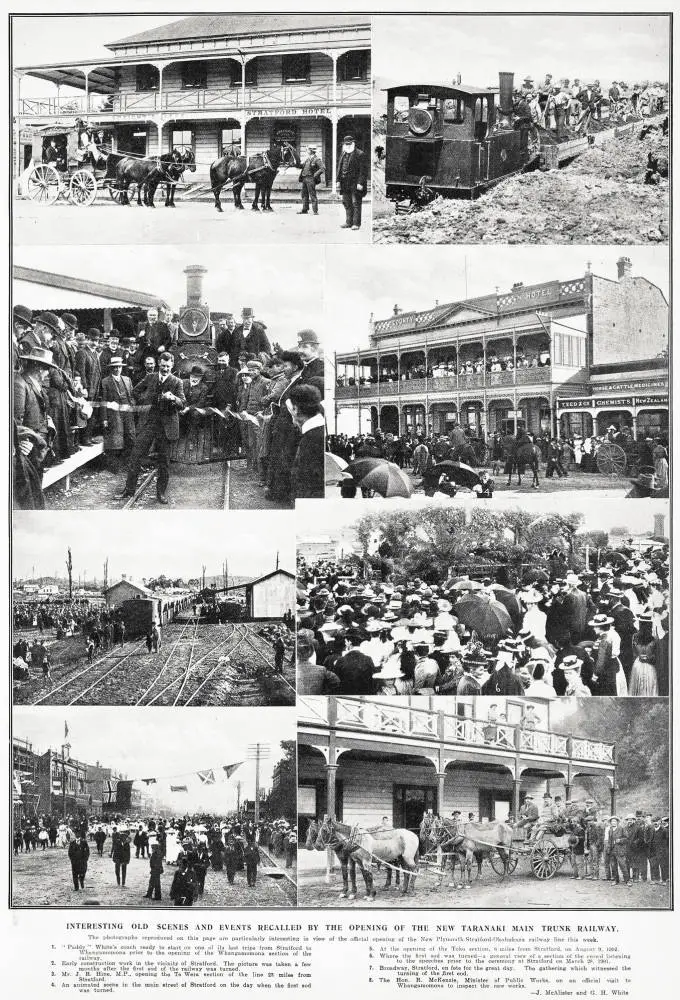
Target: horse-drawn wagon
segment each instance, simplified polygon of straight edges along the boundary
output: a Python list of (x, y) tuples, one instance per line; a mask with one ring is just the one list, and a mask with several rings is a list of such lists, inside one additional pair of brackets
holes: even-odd
[(76, 128), (66, 129), (60, 125), (41, 130), (43, 141), (42, 162), (34, 165), (27, 176), (25, 191), (30, 200), (48, 206), (63, 198), (80, 207), (86, 207), (94, 203), (99, 185), (106, 173), (106, 160), (99, 165), (88, 155), (84, 155), (79, 145), (79, 134)]

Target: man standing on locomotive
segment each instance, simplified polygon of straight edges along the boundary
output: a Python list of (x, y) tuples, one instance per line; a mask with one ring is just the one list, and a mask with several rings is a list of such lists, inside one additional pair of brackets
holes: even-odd
[(151, 376), (141, 402), (145, 408), (131, 455), (124, 492), (116, 499), (126, 499), (134, 495), (142, 463), (146, 458), (154, 441), (156, 445), (158, 468), (157, 487), (157, 501), (165, 506), (168, 502), (166, 494), (169, 478), (169, 454), (171, 444), (179, 439), (179, 411), (186, 406), (186, 402), (181, 379), (172, 374), (174, 359), (168, 351), (160, 355), (158, 373)]

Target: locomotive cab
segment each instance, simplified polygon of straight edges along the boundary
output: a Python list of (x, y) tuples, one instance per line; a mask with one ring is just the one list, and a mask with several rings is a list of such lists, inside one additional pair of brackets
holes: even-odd
[(512, 74), (500, 74), (500, 110), (496, 103), (496, 91), (487, 88), (458, 85), (454, 87), (429, 84), (412, 84), (388, 88), (385, 176), (387, 198), (397, 201), (407, 198), (423, 202), (437, 194), (448, 195), (460, 194), (471, 197), (496, 180), (523, 167), (526, 161), (527, 131), (524, 125), (514, 122), (512, 112)]

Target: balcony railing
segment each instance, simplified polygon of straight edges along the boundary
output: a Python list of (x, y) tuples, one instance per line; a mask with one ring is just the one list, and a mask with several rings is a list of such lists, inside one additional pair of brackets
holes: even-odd
[(245, 98), (241, 86), (123, 93), (106, 98), (96, 94), (59, 98), (25, 98), (19, 102), (19, 112), (24, 117), (62, 117), (90, 114), (99, 118), (120, 114), (155, 113), (178, 111), (228, 111), (245, 110), (255, 113), (260, 109), (292, 109), (306, 107), (321, 108), (334, 106), (334, 98), (339, 105), (362, 104), (370, 108), (370, 87), (368, 83), (338, 84), (334, 87), (332, 82), (322, 84), (245, 87)]
[(298, 716), (301, 722), (312, 722), (330, 725), (334, 717), (336, 727), (371, 733), (388, 734), (408, 738), (441, 738), (444, 743), (460, 744), (474, 748), (564, 758), (584, 762), (614, 764), (614, 744), (585, 739), (547, 731), (523, 729), (521, 726), (449, 715), (439, 711), (380, 701), (338, 697), (332, 698), (298, 698)]
[(548, 385), (552, 380), (552, 366), (548, 365), (538, 368), (520, 368), (514, 371), (476, 373), (457, 376), (453, 375), (396, 381), (387, 381), (364, 383), (359, 386), (337, 386), (335, 391), (336, 399), (355, 399), (359, 391), (362, 398), (376, 398), (385, 396), (423, 394), (427, 391), (429, 396), (439, 393), (463, 392), (475, 389), (522, 386), (540, 384)]

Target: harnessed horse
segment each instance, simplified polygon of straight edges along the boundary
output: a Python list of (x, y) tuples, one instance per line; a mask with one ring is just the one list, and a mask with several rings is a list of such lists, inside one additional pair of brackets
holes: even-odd
[(154, 194), (159, 182), (174, 182), (169, 173), (170, 168), (179, 166), (182, 162), (182, 155), (177, 149), (155, 158), (140, 158), (113, 153), (109, 155), (107, 166), (107, 177), (112, 176), (115, 180), (115, 186), (121, 193), (120, 204), (129, 204), (128, 190), (132, 182), (137, 183), (137, 202), (139, 206), (154, 207), (152, 194), (150, 201), (148, 192), (152, 188)]
[(467, 882), (471, 883), (471, 874), (473, 859), (477, 864), (477, 879), (481, 878), (482, 860), (496, 852), (503, 862), (503, 877), (508, 874), (508, 868), (511, 855), (509, 849), (512, 844), (512, 828), (507, 824), (500, 821), (493, 821), (484, 824), (468, 823), (460, 827), (450, 824), (444, 819), (437, 817), (430, 828), (428, 841), (436, 848), (440, 847), (445, 852), (453, 852), (452, 861), (452, 870), (455, 874), (455, 857), (459, 857), (462, 877), (464, 860), (467, 873)]
[(373, 860), (400, 867), (404, 872), (403, 896), (407, 893), (410, 885), (415, 889), (415, 880), (413, 876), (417, 868), (419, 845), (418, 837), (411, 831), (404, 829), (393, 829), (380, 834), (372, 834), (326, 816), (319, 827), (314, 847), (319, 851), (331, 847), (340, 861), (343, 881), (343, 891), (340, 898), (356, 899), (356, 868), (358, 864), (364, 880), (367, 900), (375, 898), (371, 865)]
[(154, 207), (154, 197), (159, 184), (165, 183), (166, 190), (165, 207), (175, 207), (174, 199), (177, 183), (182, 179), (185, 169), (195, 173), (196, 167), (194, 154), (192, 149), (187, 149), (180, 154), (179, 163), (176, 158), (177, 150), (163, 154), (157, 158), (160, 165), (159, 170), (151, 174), (146, 183), (145, 202), (150, 207)]
[(255, 211), (259, 210), (258, 203), (261, 199), (262, 211), (273, 211), (270, 204), (271, 191), (279, 167), (299, 166), (299, 159), (295, 148), (287, 141), (280, 145), (274, 144), (265, 152), (256, 154), (249, 158), (234, 155), (230, 153), (212, 163), (210, 169), (210, 181), (217, 211), (223, 212), (220, 200), (220, 192), (225, 184), (231, 182), (235, 209), (243, 209), (241, 194), (244, 185), (249, 181), (255, 182), (255, 192), (251, 208)]

